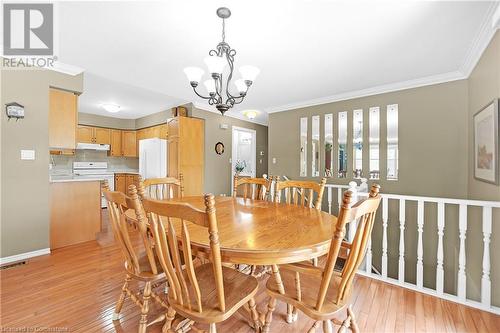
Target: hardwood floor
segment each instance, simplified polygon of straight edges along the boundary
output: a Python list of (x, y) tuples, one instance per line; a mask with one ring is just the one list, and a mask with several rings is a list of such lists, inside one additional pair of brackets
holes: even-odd
[[(125, 303), (119, 321), (113, 322), (111, 319), (124, 277), (121, 253), (115, 245), (111, 234), (105, 230), (97, 240), (56, 250), (50, 255), (40, 257), (29, 260), (27, 264), (6, 269), (0, 271), (0, 331), (14, 331), (13, 328), (36, 328), (42, 332), (81, 332), (137, 332), (140, 310), (129, 299)], [(488, 313), (367, 278), (358, 276), (354, 283), (353, 308), (362, 332), (500, 332), (500, 317)], [(292, 324), (285, 323), (286, 305), (278, 303), (271, 327), (271, 332), (305, 332), (312, 324), (312, 320), (301, 314), (298, 321)], [(218, 332), (236, 332), (240, 333), (253, 332), (242, 315), (238, 314), (218, 326)], [(260, 312), (265, 310), (268, 299), (262, 287), (256, 299)], [(161, 324), (149, 327), (148, 332), (161, 332)], [(103, 225), (107, 225), (107, 212), (103, 211)], [(153, 307), (151, 312), (154, 317), (158, 314), (158, 309)], [(200, 324), (199, 328), (208, 329)]]

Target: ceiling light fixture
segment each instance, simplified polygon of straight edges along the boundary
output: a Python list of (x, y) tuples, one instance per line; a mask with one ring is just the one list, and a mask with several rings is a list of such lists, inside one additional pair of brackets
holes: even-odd
[(108, 112), (113, 113), (115, 113), (119, 111), (121, 107), (119, 105), (113, 104), (101, 104), (101, 107)]
[(251, 119), (255, 119), (258, 114), (259, 113), (255, 110), (246, 110), (248, 111), (244, 111), (243, 113), (247, 118)]
[[(208, 100), (209, 105), (215, 105), (217, 109), (223, 115), (229, 109), (243, 101), (250, 87), (259, 73), (259, 69), (253, 66), (243, 66), (238, 69), (242, 77), (234, 82), (238, 93), (233, 95), (230, 91), (230, 84), (233, 77), (234, 61), (236, 50), (232, 49), (225, 41), (225, 20), (231, 16), (231, 11), (225, 7), (217, 8), (217, 16), (222, 19), (222, 42), (219, 43), (216, 48), (209, 51), (209, 55), (204, 60), (211, 77), (203, 82), (207, 90), (209, 96), (205, 96), (201, 94), (196, 90), (204, 73), (203, 69), (196, 67), (186, 67), (184, 71), (196, 95), (204, 99)], [(229, 72), (226, 78), (223, 78), (224, 69), (227, 63), (229, 66)]]

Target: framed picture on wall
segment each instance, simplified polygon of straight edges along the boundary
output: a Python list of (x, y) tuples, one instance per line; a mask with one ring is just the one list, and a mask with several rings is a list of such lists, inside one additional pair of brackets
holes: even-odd
[(473, 116), (474, 132), (474, 177), (478, 180), (494, 184), (499, 185), (499, 129), (499, 99), (495, 99)]

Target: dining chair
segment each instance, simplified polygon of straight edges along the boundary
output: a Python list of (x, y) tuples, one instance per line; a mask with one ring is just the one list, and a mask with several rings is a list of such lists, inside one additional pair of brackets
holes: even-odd
[(140, 176), (139, 181), (139, 185), (137, 189), (140, 197), (142, 199), (146, 197), (159, 200), (165, 200), (175, 198), (182, 198), (184, 194), (183, 174), (181, 172), (178, 179), (173, 177), (157, 178), (151, 178), (143, 180)]
[[(284, 201), (285, 203), (305, 206), (319, 210), (321, 210), (322, 199), (326, 182), (326, 178), (322, 178), (321, 182), (317, 183), (312, 181), (303, 181), (289, 180), (281, 181), (278, 179), (275, 183), (275, 202), (280, 202)], [(282, 200), (282, 190), (284, 193), (284, 200)]]
[[(375, 217), (381, 198), (379, 194), (380, 186), (373, 183), (368, 198), (360, 201), (351, 207), (351, 200), (352, 194), (349, 190), (344, 193), (343, 200), (333, 235), (329, 252), (324, 267), (316, 267), (307, 262), (283, 265), (279, 269), (280, 279), (269, 279), (266, 286), (267, 292), (271, 298), (269, 302), (263, 332), (268, 333), (277, 299), (285, 302), (315, 320), (314, 324), (307, 333), (313, 333), (322, 324), (324, 332), (330, 333), (333, 331), (332, 320), (336, 324), (341, 326), (339, 330), (344, 331), (349, 327), (354, 333), (359, 331), (354, 315), (349, 304), (353, 279), (359, 266), (363, 260), (366, 248), (373, 226)], [(358, 226), (352, 243), (343, 242), (346, 224), (358, 219)], [(334, 271), (335, 264), (342, 246), (349, 249), (346, 261), (341, 271)], [(333, 318), (345, 308), (348, 314), (347, 319), (341, 322)]]
[(243, 188), (242, 197), (246, 199), (263, 200), (266, 198), (270, 188), (270, 180), (265, 178), (261, 178), (241, 177), (235, 174), (233, 184), (233, 197), (237, 197), (239, 189)]
[[(132, 208), (137, 209), (141, 204), (135, 186), (131, 185), (129, 188), (130, 197), (119, 191), (110, 191), (109, 186), (103, 185), (103, 193), (108, 203), (108, 212), (114, 236), (125, 259), (125, 268), (126, 276), (112, 319), (118, 321), (120, 312), (126, 298), (129, 297), (135, 304), (141, 308), (141, 313), (138, 332), (142, 333), (146, 332), (147, 327), (165, 319), (167, 315), (163, 315), (148, 323), (147, 319), (151, 301), (155, 302), (166, 310), (168, 306), (153, 289), (154, 285), (159, 284), (165, 281), (165, 274), (155, 255), (151, 241), (147, 236), (147, 228), (143, 221), (137, 221), (135, 230), (130, 230), (129, 225), (130, 221), (127, 221), (124, 212)], [(129, 285), (132, 280), (140, 281), (144, 283), (144, 287), (140, 292), (142, 296), (131, 289)], [(138, 242), (131, 237), (131, 233), (136, 233), (140, 234)]]
[[(163, 328), (164, 332), (170, 330), (175, 313), (199, 323), (209, 324), (209, 333), (216, 333), (216, 324), (225, 320), (242, 307), (248, 307), (252, 318), (252, 323), (257, 330), (261, 327), (254, 298), (258, 288), (258, 282), (255, 278), (228, 267), (222, 266), (214, 195), (208, 194), (204, 196), (205, 209), (201, 210), (193, 207), (189, 203), (162, 201), (147, 198), (143, 200), (144, 213), (139, 209), (136, 213), (139, 221), (146, 222), (146, 211), (154, 239), (156, 254), (165, 273), (170, 287), (167, 298), (170, 307), (167, 312), (167, 320)], [(210, 262), (202, 264), (194, 264), (190, 240), (190, 228), (198, 231), (205, 230), (210, 246)]]

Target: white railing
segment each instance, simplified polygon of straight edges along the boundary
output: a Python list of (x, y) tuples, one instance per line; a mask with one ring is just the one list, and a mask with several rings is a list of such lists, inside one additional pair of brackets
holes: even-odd
[[(500, 255), (496, 253), (493, 262), (490, 255), (490, 247), (494, 209), (500, 210), (500, 202), (494, 201), (483, 201), (390, 194), (383, 193), (381, 205), (376, 223), (381, 223), (381, 235), (373, 233), (368, 243), (365, 263), (359, 273), (368, 276), (407, 288), (453, 301), (494, 313), (500, 314), (500, 307), (492, 305), (492, 285), (490, 275), (491, 263), (500, 264)], [(424, 252), (428, 251), (424, 244), (424, 227), (426, 223), (426, 204), (436, 206), (437, 245), (435, 271), (435, 286), (431, 287), (424, 285)], [(466, 260), (468, 247), (480, 248), (482, 245), (482, 268), (480, 286), (480, 300), (471, 299), (467, 294), (467, 281), (472, 279), (468, 270)], [(458, 244), (452, 246), (458, 247), (458, 269), (456, 273), (456, 280), (445, 281), (445, 276), (451, 276), (445, 272), (445, 234), (449, 231), (453, 236), (457, 231), (458, 227)], [(405, 276), (405, 265), (409, 264), (408, 255), (405, 251), (405, 239), (409, 235), (410, 229), (405, 232), (408, 222), (416, 222), (416, 253), (410, 253), (416, 258), (415, 281), (410, 283), (411, 278)], [(343, 192), (350, 186), (327, 184), (323, 201), (323, 209), (336, 216), (341, 205)], [(476, 228), (481, 227), (482, 239), (482, 244), (465, 243), (469, 226)], [(399, 237), (398, 242), (389, 247), (388, 228), (390, 222), (399, 224)], [(476, 221), (468, 221), (468, 212), (470, 207), (479, 207), (482, 211), (482, 224), (472, 224)], [(392, 276), (388, 276), (388, 251), (397, 248), (398, 253), (389, 253), (397, 258)], [(372, 266), (374, 253), (372, 249), (373, 242), (379, 242), (381, 251), (375, 255), (380, 255), (379, 267)], [(446, 219), (445, 211), (450, 206), (458, 207), (458, 221)], [(406, 211), (411, 203), (416, 204), (416, 221), (407, 220)], [(348, 240), (353, 240), (356, 224), (347, 230), (347, 236)], [(354, 199), (366, 197), (367, 193), (354, 193)], [(396, 206), (400, 209), (390, 209), (390, 201), (396, 201)], [(445, 289), (455, 289), (454, 293), (445, 292)], [(454, 241), (450, 235), (448, 242)], [(446, 286), (444, 282), (454, 282), (450, 283)], [(494, 288), (500, 288), (498, 283)], [(449, 252), (446, 257), (450, 258)]]

